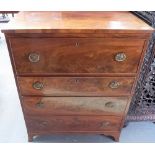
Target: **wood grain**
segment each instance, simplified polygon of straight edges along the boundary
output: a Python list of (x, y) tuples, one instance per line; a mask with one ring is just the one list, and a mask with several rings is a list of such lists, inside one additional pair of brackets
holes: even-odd
[(154, 30), (153, 29), (152, 27), (148, 25), (137, 17), (132, 14), (133, 13), (125, 12), (119, 12), (111, 11), (113, 12), (108, 11), (108, 12), (104, 11), (82, 12), (79, 11), (75, 12), (60, 12), (62, 11), (56, 12), (52, 11), (48, 12), (46, 11), (40, 12), (34, 11), (36, 12), (32, 12), (28, 11), (30, 12), (21, 12), (15, 16), (15, 19), (11, 21), (8, 25), (3, 31), (3, 32), (8, 33), (126, 33), (124, 32), (133, 33), (149, 33)]
[[(33, 136), (46, 134), (46, 135), (59, 133), (80, 133), (103, 134), (113, 136), (117, 142), (130, 104), (130, 101), (133, 96), (137, 80), (139, 75), (149, 38), (154, 30), (143, 21), (128, 12), (20, 12), (7, 26), (2, 30), (5, 34), (15, 78), (28, 133), (29, 141), (33, 141)], [(119, 62), (114, 59), (119, 52), (126, 54), (126, 58), (123, 62)], [(38, 81), (43, 83), (43, 89), (39, 90), (34, 90), (31, 85)], [(109, 89), (109, 83), (114, 80), (121, 83), (117, 89)], [(35, 62), (31, 62), (29, 58), (35, 58)], [(31, 53), (35, 53), (35, 55), (29, 57)]]
[[(26, 38), (11, 38), (10, 42), (15, 63), (16, 67), (16, 71), (19, 75), (24, 73), (27, 74), (43, 74), (50, 73), (51, 75), (58, 73), (58, 74), (71, 73), (77, 74), (84, 73), (136, 73), (137, 69), (140, 59), (144, 43), (143, 39), (132, 40), (126, 39), (120, 39), (88, 38), (32, 38), (34, 39)], [(29, 61), (29, 54), (34, 53), (39, 55), (40, 59), (37, 63), (33, 63)], [(119, 53), (123, 52), (126, 56), (126, 60), (122, 62), (117, 62), (114, 57)]]
[[(130, 95), (135, 78), (133, 77), (18, 77), (18, 82), (20, 89), (22, 95), (37, 96), (37, 95), (42, 96), (121, 96)], [(43, 88), (39, 90), (34, 88), (33, 85), (37, 82), (43, 84)], [(110, 85), (114, 82), (115, 82), (119, 84), (118, 88), (111, 88)]]
[(46, 132), (50, 133), (51, 132), (58, 132), (75, 132), (79, 131), (79, 133), (83, 131), (85, 132), (94, 131), (119, 131), (120, 129), (120, 127), (121, 117), (109, 116), (102, 116), (98, 117), (92, 116), (61, 116), (45, 117), (47, 116), (39, 117), (38, 115), (36, 116), (27, 116), (28, 126), (30, 132), (34, 133), (41, 132), (45, 133)]
[(100, 115), (118, 115), (123, 116), (125, 110), (128, 103), (128, 98), (126, 97), (22, 97), (23, 104), (24, 110), (26, 115), (34, 115), (42, 117), (43, 116), (47, 116), (52, 117), (52, 115)]

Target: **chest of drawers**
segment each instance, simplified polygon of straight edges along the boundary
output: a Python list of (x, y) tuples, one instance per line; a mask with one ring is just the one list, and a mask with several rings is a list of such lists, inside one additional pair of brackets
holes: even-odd
[(5, 33), (16, 82), (27, 128), (29, 141), (33, 141), (33, 136), (60, 133), (81, 133), (102, 134), (113, 137), (118, 142), (120, 134), (127, 113), (134, 90), (147, 45), (148, 40), (153, 30), (152, 28), (129, 12), (20, 12), (5, 30), (1, 30)]

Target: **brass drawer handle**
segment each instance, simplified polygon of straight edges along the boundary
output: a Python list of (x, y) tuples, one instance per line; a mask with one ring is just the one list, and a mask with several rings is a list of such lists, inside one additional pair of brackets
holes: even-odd
[(101, 127), (104, 128), (109, 126), (110, 124), (110, 122), (108, 121), (104, 121), (101, 123)]
[(115, 89), (119, 87), (120, 86), (120, 82), (116, 81), (112, 81), (111, 83), (110, 81), (109, 87), (113, 89)]
[(44, 84), (38, 81), (34, 83), (32, 84), (34, 85), (32, 85), (34, 89), (40, 90), (43, 89), (44, 85)]
[(39, 108), (44, 108), (44, 103), (40, 101), (41, 102), (36, 103), (36, 107)]
[(126, 59), (126, 54), (122, 52), (123, 53), (117, 53), (115, 56), (115, 60), (119, 62), (125, 61)]
[(28, 59), (29, 57), (29, 61), (33, 63), (35, 63), (39, 61), (40, 59), (40, 55), (34, 52), (32, 53), (30, 53)]
[(107, 102), (106, 104), (105, 102), (105, 107), (112, 108), (116, 105), (112, 102)]

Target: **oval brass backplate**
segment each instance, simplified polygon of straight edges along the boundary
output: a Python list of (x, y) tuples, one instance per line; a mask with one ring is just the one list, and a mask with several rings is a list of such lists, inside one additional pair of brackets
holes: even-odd
[(29, 58), (28, 56), (30, 62), (35, 63), (39, 61), (40, 59), (40, 55), (34, 52), (33, 52), (29, 54)]
[(113, 108), (115, 104), (112, 102), (107, 102), (106, 104), (105, 102), (105, 107), (112, 108)]
[(36, 103), (36, 107), (39, 108), (44, 108), (44, 103), (40, 101), (41, 102)]
[(125, 61), (126, 59), (126, 54), (122, 52), (118, 53), (115, 55), (115, 60), (119, 62)]
[(42, 82), (36, 81), (38, 82), (34, 82), (32, 86), (34, 87), (32, 88), (39, 90), (43, 89), (44, 85)]
[(110, 88), (115, 89), (119, 87), (121, 85), (120, 82), (116, 81), (111, 81), (109, 84), (109, 86)]

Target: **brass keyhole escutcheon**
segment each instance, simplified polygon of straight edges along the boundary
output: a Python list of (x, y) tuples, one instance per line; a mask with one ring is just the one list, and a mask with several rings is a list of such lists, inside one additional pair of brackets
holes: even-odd
[(75, 45), (77, 47), (79, 47), (79, 42), (76, 42)]
[(79, 79), (75, 79), (75, 83), (77, 84), (81, 82), (80, 81)]

